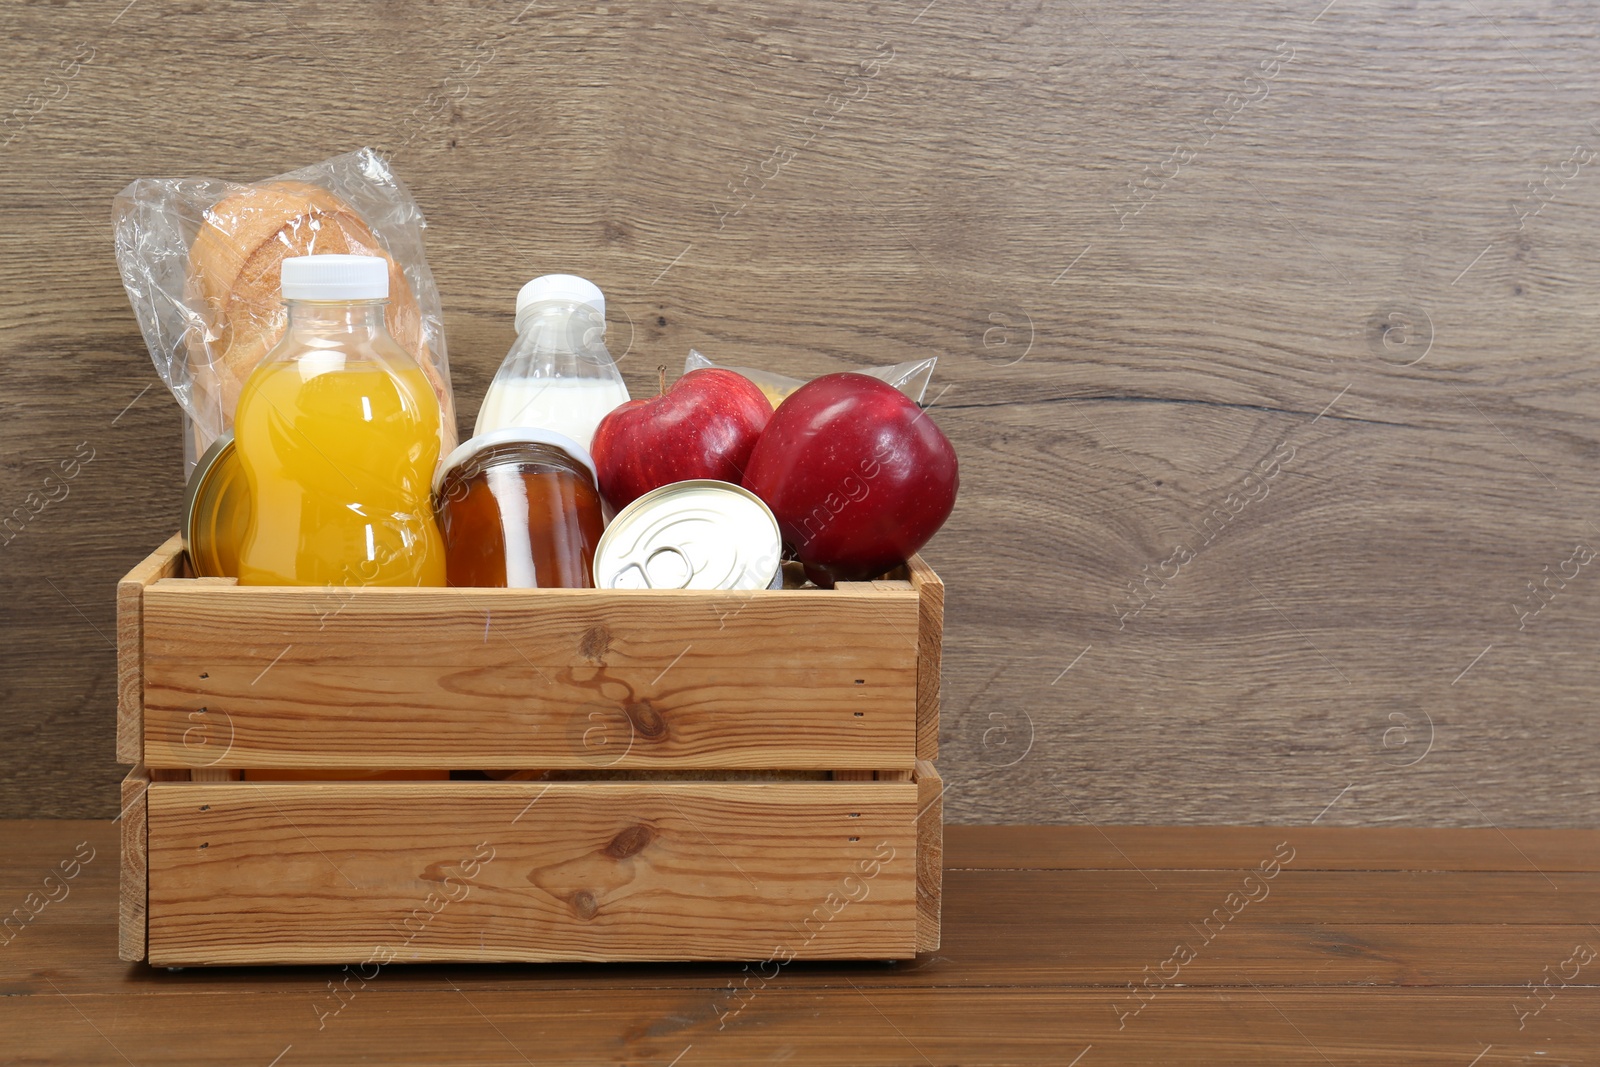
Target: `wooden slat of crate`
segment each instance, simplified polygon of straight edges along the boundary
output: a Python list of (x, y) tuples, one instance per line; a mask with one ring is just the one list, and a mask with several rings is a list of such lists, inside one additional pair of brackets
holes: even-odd
[(190, 771), (181, 769), (152, 770), (136, 765), (122, 781), (120, 793), (121, 809), (117, 819), (120, 856), (118, 906), (119, 958), (130, 961), (143, 960), (146, 954), (147, 942), (148, 859), (147, 853), (148, 807), (148, 788), (152, 782), (189, 781)]
[(916, 766), (916, 780), (918, 788), (917, 850), (917, 948), (919, 952), (931, 952), (939, 949), (941, 943), (943, 852), (942, 802), (945, 786), (933, 763), (919, 760)]
[(939, 702), (941, 687), (942, 641), (944, 606), (944, 585), (937, 575), (919, 555), (913, 555), (907, 566), (911, 582), (919, 596), (917, 710), (917, 759), (931, 761), (937, 759), (939, 736)]
[(147, 586), (160, 579), (173, 577), (179, 573), (183, 558), (182, 537), (175, 534), (157, 550), (137, 565), (119, 581), (117, 593), (118, 669), (118, 697), (116, 759), (123, 764), (139, 764), (142, 759), (142, 723), (144, 686), (143, 663), (143, 594)]
[(120, 859), (118, 922), (119, 940), (119, 958), (126, 961), (144, 960), (146, 953), (147, 865), (146, 842), (147, 816), (147, 790), (151, 780), (148, 770), (136, 765), (122, 781), (119, 821)]
[(237, 587), (159, 580), (143, 591), (144, 761), (151, 766), (310, 767), (788, 767), (911, 767), (917, 747), (919, 597), (916, 590), (705, 592), (559, 590), (365, 589), (341, 599), (323, 589)]
[(626, 960), (910, 957), (917, 950), (917, 784), (910, 782), (691, 783), (683, 782), (483, 783), (184, 783), (157, 783), (149, 790), (149, 959), (152, 964), (360, 963), (378, 951), (398, 960)]

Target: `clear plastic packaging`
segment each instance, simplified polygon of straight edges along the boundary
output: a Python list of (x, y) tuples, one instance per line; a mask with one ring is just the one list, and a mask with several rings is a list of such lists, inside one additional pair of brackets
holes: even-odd
[(214, 179), (138, 179), (122, 190), (114, 204), (115, 246), (120, 273), (154, 365), (186, 415), (185, 475), (215, 438), (230, 427), (243, 379), (283, 332), (287, 317), (276, 295), (279, 263), (287, 257), (326, 253), (384, 255), (391, 261), (390, 305), (385, 313), (390, 331), (417, 358), (440, 400), (443, 415), (441, 449), (447, 453), (457, 442), (439, 295), (422, 247), (425, 219), (407, 188), (375, 151), (365, 148), (259, 183), (238, 183)]
[[(937, 360), (936, 356), (887, 366), (854, 369), (855, 372), (878, 378), (897, 388), (917, 403), (921, 403)], [(804, 384), (804, 380), (757, 369), (717, 364), (696, 350), (691, 350), (685, 362), (684, 373), (703, 368), (720, 367), (740, 374), (754, 382), (762, 391), (775, 408), (786, 397)]]

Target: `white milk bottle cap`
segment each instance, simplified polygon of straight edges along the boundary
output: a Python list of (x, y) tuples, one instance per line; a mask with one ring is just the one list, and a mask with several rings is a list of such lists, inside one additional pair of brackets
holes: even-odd
[(514, 324), (517, 332), (521, 333), (527, 313), (535, 304), (551, 301), (567, 301), (589, 305), (604, 318), (605, 303), (602, 291), (593, 283), (579, 276), (567, 274), (549, 274), (531, 280), (522, 287), (517, 296)]

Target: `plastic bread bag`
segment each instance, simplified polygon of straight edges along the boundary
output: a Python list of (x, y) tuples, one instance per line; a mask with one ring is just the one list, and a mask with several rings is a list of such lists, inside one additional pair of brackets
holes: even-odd
[(185, 475), (212, 441), (230, 427), (240, 390), (251, 371), (282, 335), (287, 317), (279, 293), (280, 264), (287, 257), (328, 253), (384, 256), (390, 263), (390, 295), (385, 317), (391, 334), (420, 362), (442, 405), (442, 455), (456, 446), (456, 429), (439, 295), (423, 251), (424, 219), (409, 191), (378, 154), (367, 147), (278, 177), (246, 184), (214, 179), (138, 179), (121, 190), (114, 203), (115, 250), (122, 279), (156, 369), (186, 414)]
[[(878, 378), (897, 388), (917, 403), (921, 403), (938, 357), (934, 356), (887, 366), (854, 369), (858, 372)], [(717, 364), (696, 350), (691, 350), (685, 362), (684, 373), (698, 369), (716, 367), (734, 371), (753, 381), (762, 391), (775, 408), (791, 393), (804, 384), (804, 380), (757, 369)]]

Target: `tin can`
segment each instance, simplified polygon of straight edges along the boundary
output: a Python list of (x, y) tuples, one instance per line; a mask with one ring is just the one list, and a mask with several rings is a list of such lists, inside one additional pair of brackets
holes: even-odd
[(595, 553), (594, 578), (598, 588), (757, 590), (782, 586), (781, 537), (773, 513), (754, 493), (730, 483), (712, 480), (692, 480), (668, 484), (638, 498), (617, 514), (603, 534)]
[(193, 570), (198, 577), (238, 577), (239, 556), (250, 522), (250, 497), (246, 480), (234, 446), (234, 434), (230, 429), (214, 440), (198, 461), (186, 484), (183, 509), (183, 538)]

